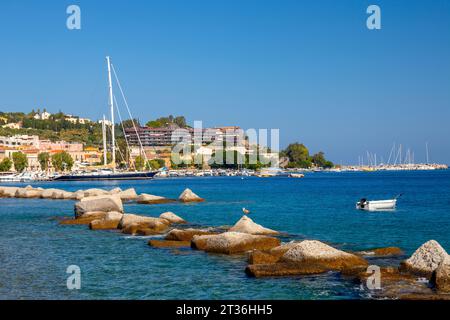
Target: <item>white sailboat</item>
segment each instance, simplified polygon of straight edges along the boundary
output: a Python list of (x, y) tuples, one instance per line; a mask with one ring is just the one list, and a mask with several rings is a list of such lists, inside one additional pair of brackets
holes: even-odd
[[(126, 180), (149, 179), (153, 178), (159, 171), (125, 172), (116, 171), (116, 151), (115, 130), (114, 126), (115, 122), (114, 117), (114, 99), (111, 73), (112, 65), (109, 56), (105, 57), (107, 61), (108, 79), (109, 103), (111, 115), (111, 151), (112, 161), (110, 165), (106, 165), (106, 132), (105, 117), (103, 117), (103, 125), (102, 130), (103, 134), (104, 160), (104, 166), (110, 168), (102, 168), (94, 171), (73, 173), (72, 174), (56, 176), (53, 180), (60, 181), (69, 181), (92, 180)], [(117, 76), (115, 72), (116, 80), (118, 81)], [(143, 152), (142, 143), (141, 148)], [(120, 84), (119, 87), (121, 90)]]

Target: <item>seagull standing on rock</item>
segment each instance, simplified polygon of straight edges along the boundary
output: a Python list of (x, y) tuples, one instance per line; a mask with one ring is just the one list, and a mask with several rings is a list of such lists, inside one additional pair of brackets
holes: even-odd
[(246, 214), (250, 213), (250, 211), (244, 207), (245, 208), (242, 208), (243, 213)]

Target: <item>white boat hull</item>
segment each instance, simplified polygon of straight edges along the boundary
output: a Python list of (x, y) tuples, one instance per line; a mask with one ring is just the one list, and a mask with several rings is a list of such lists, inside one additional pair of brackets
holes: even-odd
[(385, 200), (371, 201), (367, 201), (363, 203), (359, 202), (356, 204), (356, 208), (362, 210), (372, 211), (385, 210), (392, 210), (396, 208), (396, 205), (397, 199), (393, 199), (391, 200)]

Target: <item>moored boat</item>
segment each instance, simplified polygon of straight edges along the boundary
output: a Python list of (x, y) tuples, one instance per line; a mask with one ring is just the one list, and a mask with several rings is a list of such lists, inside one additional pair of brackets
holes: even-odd
[(393, 210), (396, 208), (397, 198), (388, 200), (376, 200), (374, 201), (370, 200), (370, 201), (364, 198), (361, 199), (361, 200), (356, 203), (356, 209), (369, 211), (388, 210)]

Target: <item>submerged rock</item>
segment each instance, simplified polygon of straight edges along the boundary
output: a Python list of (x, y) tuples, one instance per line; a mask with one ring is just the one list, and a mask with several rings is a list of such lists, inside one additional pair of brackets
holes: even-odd
[(92, 221), (100, 219), (102, 219), (106, 216), (107, 212), (88, 212), (84, 214), (83, 215), (73, 219), (68, 219), (60, 221), (60, 224), (65, 225), (89, 225)]
[(447, 253), (438, 242), (434, 240), (430, 240), (418, 248), (413, 254), (410, 258), (402, 262), (400, 268), (403, 271), (409, 272), (430, 278), (432, 274), (438, 267), (441, 262), (447, 257)]
[(173, 202), (174, 200), (159, 196), (147, 194), (143, 193), (138, 196), (136, 200), (139, 204), (159, 204), (164, 203)]
[(364, 256), (377, 256), (375, 257), (386, 256), (401, 255), (404, 253), (400, 248), (396, 247), (386, 247), (382, 248), (378, 248), (357, 252), (356, 254)]
[(189, 228), (187, 229), (173, 229), (167, 234), (165, 238), (166, 240), (179, 241), (191, 241), (194, 236), (197, 235), (208, 235), (217, 234), (217, 232), (215, 232), (210, 229), (197, 229)]
[(120, 221), (123, 215), (122, 213), (118, 212), (109, 212), (105, 214), (103, 218), (99, 219), (93, 220), (90, 222), (89, 227), (91, 230), (100, 230), (117, 229)]
[[(288, 249), (276, 263), (252, 264), (246, 267), (247, 274), (257, 277), (268, 276), (276, 276), (299, 275), (314, 274), (323, 273), (329, 271), (337, 271), (360, 270), (366, 268), (368, 265), (367, 261), (358, 256), (336, 249), (319, 241), (311, 240), (306, 240), (294, 244), (290, 244)], [(279, 247), (279, 253), (285, 251)]]
[(450, 293), (450, 256), (446, 255), (439, 265), (436, 270), (434, 274), (433, 273), (432, 281), (438, 291), (441, 292)]
[(211, 252), (228, 254), (241, 253), (254, 249), (264, 250), (279, 246), (280, 240), (276, 238), (260, 235), (251, 235), (246, 233), (232, 232), (227, 232), (215, 235), (208, 235), (194, 236), (192, 239), (191, 246), (196, 249), (203, 250), (207, 252)]
[(190, 247), (190, 241), (180, 241), (162, 240), (149, 240), (148, 244), (149, 246), (162, 248), (169, 247)]
[(234, 226), (229, 229), (230, 232), (239, 232), (258, 235), (258, 234), (263, 235), (265, 235), (278, 234), (279, 232), (264, 227), (256, 223), (250, 218), (248, 216), (244, 215)]
[(180, 194), (180, 195), (178, 199), (182, 202), (200, 202), (204, 201), (204, 199), (195, 194), (191, 189), (187, 188)]
[(186, 223), (186, 221), (172, 212), (163, 212), (159, 217), (168, 221), (171, 223), (180, 224)]
[(123, 205), (121, 200), (119, 196), (115, 195), (108, 195), (106, 196), (101, 196), (87, 197), (82, 199), (75, 204), (75, 216), (77, 217), (82, 215), (87, 212), (94, 211), (98, 211), (109, 212), (114, 211), (119, 212), (123, 212)]

